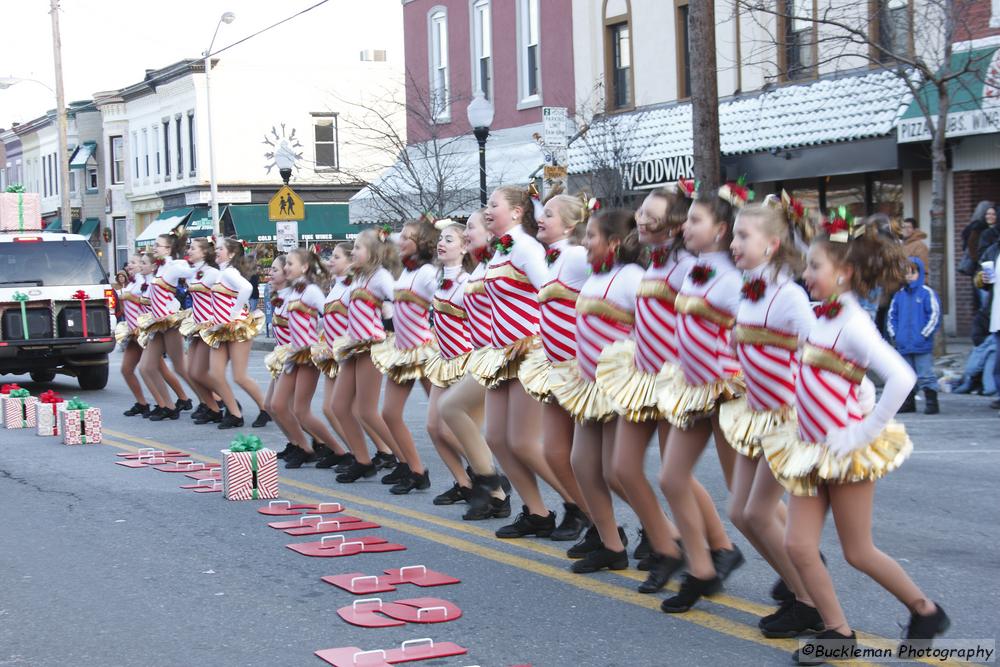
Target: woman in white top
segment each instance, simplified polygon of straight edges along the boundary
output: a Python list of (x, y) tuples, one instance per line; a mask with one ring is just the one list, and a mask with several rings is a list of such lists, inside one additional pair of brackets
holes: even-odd
[(201, 338), (200, 332), (214, 324), (214, 307), (212, 289), (219, 277), (214, 241), (205, 237), (191, 240), (187, 258), (195, 272), (188, 284), (188, 290), (192, 300), (192, 310), (179, 329), (188, 342), (186, 357), (190, 383), (198, 395), (200, 404), (191, 416), (196, 424), (219, 423), (223, 418), (220, 406), (211, 389), (210, 358), (210, 349)]

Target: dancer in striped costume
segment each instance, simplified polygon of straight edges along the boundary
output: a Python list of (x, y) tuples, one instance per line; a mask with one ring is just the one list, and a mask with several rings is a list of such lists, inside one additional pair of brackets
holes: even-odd
[(439, 410), (443, 421), (461, 445), (472, 472), (472, 490), (468, 501), (469, 507), (462, 518), (466, 520), (483, 520), (491, 518), (507, 518), (510, 514), (509, 485), (494, 465), (493, 456), (482, 434), (483, 414), (486, 393), (485, 384), (479, 373), (479, 361), (489, 354), (491, 338), (492, 319), (489, 298), (485, 292), (484, 278), (492, 250), (489, 233), (485, 225), (484, 210), (472, 214), (467, 223), (464, 235), (469, 254), (476, 264), (465, 282), (462, 299), (472, 351), (469, 356), (467, 366), (468, 372), (459, 382), (448, 389), (439, 401)]
[[(592, 273), (582, 287), (576, 305), (576, 347), (575, 364), (563, 364), (554, 368), (551, 381), (553, 395), (575, 420), (571, 463), (582, 492), (586, 508), (600, 536), (600, 544), (571, 566), (574, 573), (591, 573), (605, 568), (620, 570), (628, 567), (627, 541), (615, 518), (609, 484), (613, 454), (616, 416), (613, 405), (596, 383), (597, 364), (601, 351), (609, 345), (631, 335), (634, 321), (635, 296), (643, 271), (636, 263), (642, 251), (635, 228), (634, 212), (622, 209), (607, 209), (592, 215), (587, 223), (585, 243)], [(618, 487), (615, 492), (624, 497), (622, 490)]]
[(200, 400), (200, 404), (191, 416), (196, 424), (219, 423), (224, 419), (219, 404), (211, 389), (212, 383), (210, 372), (210, 349), (200, 336), (200, 332), (214, 324), (214, 309), (212, 288), (220, 276), (216, 262), (214, 241), (204, 238), (191, 240), (187, 258), (195, 273), (187, 285), (192, 299), (192, 310), (179, 329), (188, 342), (186, 357), (190, 381)]
[[(284, 269), (286, 260), (285, 255), (279, 255), (273, 258), (269, 273), (270, 303), (272, 310), (271, 329), (275, 344), (273, 350), (266, 355), (264, 363), (271, 376), (265, 395), (265, 409), (269, 414), (273, 414), (274, 392), (277, 381), (283, 371), (285, 362), (290, 351), (291, 336), (287, 316), (287, 306), (293, 289), (287, 283)], [(276, 455), (281, 460), (292, 451), (293, 445), (287, 443), (285, 448)]]
[[(312, 346), (318, 342), (320, 325), (319, 320), (325, 298), (322, 286), (330, 277), (317, 254), (303, 248), (296, 248), (287, 255), (285, 263), (286, 280), (292, 285), (287, 307), (291, 347), (283, 372), (277, 381), (273, 403), (274, 418), (287, 438), (291, 448), (284, 456), (285, 468), (298, 468), (325, 455), (327, 447), (339, 454), (344, 453), (326, 424), (312, 413), (311, 404), (321, 372), (312, 364)], [(316, 440), (316, 448), (312, 446), (307, 434)]]
[(225, 404), (226, 414), (218, 428), (223, 429), (242, 427), (244, 423), (241, 408), (226, 377), (226, 367), (230, 365), (233, 379), (256, 403), (259, 413), (252, 425), (257, 428), (265, 426), (271, 419), (264, 405), (264, 396), (258, 384), (248, 373), (248, 364), (253, 340), (264, 327), (264, 314), (259, 311), (250, 312), (248, 301), (253, 288), (247, 276), (256, 270), (255, 264), (246, 256), (244, 242), (233, 238), (224, 238), (217, 244), (216, 255), (220, 269), (218, 279), (212, 287), (213, 313), (213, 326), (201, 330), (201, 337), (212, 349), (210, 355), (210, 386)]
[(391, 325), (393, 288), (393, 278), (387, 266), (395, 268), (398, 262), (395, 248), (388, 243), (389, 230), (385, 229), (367, 229), (358, 235), (351, 253), (353, 277), (348, 298), (348, 340), (336, 350), (341, 363), (333, 399), (335, 415), (344, 432), (348, 446), (355, 459), (344, 472), (337, 474), (337, 482), (347, 483), (374, 476), (378, 470), (366, 448), (365, 431), (376, 434), (399, 458), (399, 451), (378, 409), (382, 375), (372, 363), (370, 351), (372, 346), (386, 340), (385, 318)]
[(729, 254), (735, 209), (747, 202), (748, 192), (737, 184), (725, 185), (717, 192), (698, 192), (683, 227), (685, 247), (699, 257), (683, 283), (676, 300), (678, 356), (679, 370), (660, 391), (658, 404), (664, 415), (675, 427), (669, 433), (664, 455), (660, 481), (681, 535), (688, 567), (678, 595), (664, 600), (660, 608), (666, 613), (681, 613), (690, 609), (701, 596), (717, 592), (730, 572), (745, 561), (735, 544), (710, 550), (705, 527), (715, 523), (716, 516), (706, 520), (703, 513), (717, 510), (699, 505), (693, 483), (693, 470), (711, 435), (714, 441), (728, 487), (735, 454), (718, 428), (718, 403), (732, 398), (742, 390), (735, 354), (730, 345), (730, 332), (740, 300), (741, 277)]
[(721, 405), (719, 420), (726, 439), (737, 452), (729, 510), (730, 519), (781, 577), (771, 596), (782, 604), (778, 611), (760, 620), (760, 628), (766, 637), (793, 637), (805, 632), (823, 630), (821, 620), (784, 548), (785, 509), (781, 502), (784, 490), (775, 480), (760, 450), (760, 439), (787, 422), (794, 421), (796, 352), (816, 321), (805, 292), (792, 278), (802, 268), (802, 256), (797, 247), (811, 236), (802, 206), (783, 193), (782, 199), (770, 194), (764, 204), (744, 207), (736, 219), (732, 249), (735, 265), (744, 272), (740, 304), (732, 337), (746, 381), (746, 396)]
[(180, 281), (190, 279), (194, 272), (186, 260), (180, 259), (186, 247), (186, 236), (173, 232), (156, 237), (153, 253), (157, 269), (148, 293), (151, 303), (151, 311), (138, 319), (138, 339), (144, 350), (140, 363), (140, 371), (146, 384), (157, 397), (158, 407), (150, 413), (150, 421), (177, 420), (183, 408), (180, 402), (168, 403), (169, 398), (164, 378), (160, 370), (163, 353), (167, 354), (176, 375), (187, 381), (183, 344), (183, 339), (177, 328), (187, 315), (176, 298)]
[[(575, 541), (592, 525), (585, 511), (586, 505), (571, 464), (574, 424), (573, 417), (552, 397), (550, 378), (554, 367), (575, 364), (576, 342), (576, 303), (579, 291), (591, 272), (586, 249), (580, 245), (589, 215), (588, 197), (557, 194), (547, 200), (538, 212), (538, 240), (547, 245), (545, 258), (548, 269), (547, 279), (539, 291), (540, 327), (541, 347), (532, 350), (519, 369), (519, 379), (527, 392), (542, 403), (543, 452), (546, 461), (565, 492), (563, 499), (565, 511), (562, 520), (550, 537), (555, 541)], [(578, 558), (586, 554), (585, 548), (600, 546), (598, 539), (574, 545), (568, 551), (568, 558)], [(587, 533), (596, 536), (596, 529)]]
[(411, 433), (403, 417), (404, 408), (415, 381), (420, 380), (428, 394), (430, 384), (425, 377), (424, 367), (434, 353), (434, 337), (430, 327), (430, 307), (437, 284), (437, 272), (433, 264), (439, 233), (427, 217), (404, 225), (398, 240), (398, 251), (405, 268), (394, 284), (393, 303), (393, 333), (371, 350), (371, 361), (387, 380), (381, 415), (395, 444), (400, 464), (381, 481), (391, 485), (390, 492), (396, 495), (404, 495), (415, 489), (424, 490), (430, 487), (429, 472), (422, 462)]
[(518, 187), (506, 186), (497, 189), (490, 196), (485, 216), (488, 229), (496, 239), (495, 252), (487, 267), (485, 287), (490, 300), (492, 325), (490, 350), (491, 358), (483, 374), (488, 384), (486, 403), (486, 440), (521, 497), (524, 508), (514, 522), (497, 530), (496, 535), (502, 538), (516, 538), (530, 536), (549, 537), (555, 528), (555, 513), (548, 510), (539, 493), (536, 476), (541, 476), (565, 497), (565, 491), (545, 461), (541, 439), (541, 406), (525, 390), (517, 378), (519, 366), (530, 350), (538, 344), (539, 323), (538, 290), (549, 280), (544, 248), (534, 237), (536, 229), (530, 192)]
[[(832, 511), (846, 560), (895, 596), (911, 613), (905, 639), (928, 642), (951, 625), (946, 613), (916, 586), (897, 561), (874, 547), (871, 531), (875, 481), (899, 466), (913, 450), (904, 428), (891, 421), (916, 381), (913, 370), (885, 340), (859, 304), (856, 294), (869, 294), (876, 285), (897, 285), (903, 281), (908, 260), (894, 240), (881, 237), (874, 223), (856, 223), (841, 212), (823, 226), (823, 232), (811, 244), (804, 278), (813, 299), (823, 302), (803, 349), (796, 387), (797, 427), (789, 422), (760, 441), (774, 475), (791, 493), (785, 539), (787, 551), (820, 615), (825, 628), (816, 639), (850, 646), (857, 642), (837, 599), (830, 575), (820, 557), (819, 544), (827, 511)], [(885, 381), (881, 396), (869, 414), (863, 415), (859, 384), (869, 368)], [(813, 651), (795, 652), (799, 664), (820, 664)]]
[(439, 268), (437, 275), (437, 287), (433, 297), (433, 323), (437, 350), (426, 365), (425, 373), (432, 386), (428, 397), (427, 430), (436, 450), (455, 481), (451, 487), (434, 498), (434, 505), (449, 505), (469, 500), (472, 490), (472, 478), (463, 458), (464, 452), (460, 443), (441, 418), (440, 405), (443, 397), (451, 386), (455, 385), (466, 373), (466, 366), (472, 347), (464, 298), (464, 289), (472, 268), (464, 236), (465, 225), (448, 220), (435, 222), (440, 234), (436, 252)]
[[(679, 532), (666, 515), (644, 471), (645, 455), (651, 438), (658, 430), (661, 458), (670, 426), (657, 408), (657, 388), (676, 371), (677, 354), (675, 297), (695, 259), (685, 250), (681, 232), (691, 201), (682, 182), (675, 192), (665, 189), (654, 190), (644, 199), (636, 214), (637, 230), (640, 242), (650, 249), (651, 262), (638, 286), (635, 308), (634, 341), (626, 340), (607, 346), (598, 363), (597, 383), (606, 392), (619, 415), (612, 467), (642, 525), (640, 542), (634, 555), (639, 561), (638, 568), (649, 572), (647, 579), (637, 587), (642, 594), (660, 591), (685, 562), (678, 542)], [(714, 509), (714, 501), (696, 480), (691, 481), (698, 504), (709, 508), (702, 516), (707, 520), (716, 519), (716, 524), (704, 527), (711, 548), (729, 546), (729, 541)]]

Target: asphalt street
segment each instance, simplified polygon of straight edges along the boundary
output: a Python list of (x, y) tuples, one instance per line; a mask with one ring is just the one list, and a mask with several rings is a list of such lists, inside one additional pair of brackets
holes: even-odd
[[(492, 531), (507, 521), (462, 522), (464, 506), (434, 507), (430, 499), (451, 484), (423, 429), (424, 395), (415, 391), (406, 415), (431, 474), (432, 490), (395, 498), (377, 480), (338, 485), (331, 470), (280, 470), (281, 496), (299, 502), (342, 502), (346, 513), (379, 523), (381, 528), (365, 532), (405, 546), (407, 550), (336, 558), (308, 558), (284, 546), (317, 538), (293, 538), (266, 526), (269, 519), (256, 512), (262, 501), (226, 502), (219, 493), (200, 494), (177, 488), (192, 481), (181, 475), (118, 466), (116, 454), (150, 446), (183, 449), (199, 461), (216, 461), (236, 432), (256, 433), (273, 449), (285, 444), (277, 426), (228, 432), (194, 425), (187, 417), (157, 424), (121, 415), (133, 400), (117, 372), (118, 355), (112, 355), (112, 381), (103, 392), (79, 392), (74, 379), (61, 377), (46, 387), (12, 376), (35, 395), (46, 388), (83, 399), (104, 410), (105, 444), (69, 447), (25, 429), (0, 431), (0, 665), (58, 666), (321, 665), (315, 651), (348, 645), (367, 650), (397, 648), (402, 641), (427, 637), (467, 647), (468, 654), (414, 665), (576, 667), (787, 664), (795, 641), (763, 639), (756, 627), (758, 617), (773, 610), (767, 595), (775, 576), (739, 534), (731, 532), (749, 561), (728, 581), (725, 592), (684, 615), (668, 616), (657, 610), (663, 595), (644, 596), (634, 591), (644, 575), (636, 570), (575, 576), (563, 554), (568, 544), (535, 539), (499, 541)], [(952, 617), (951, 639), (996, 638), (1000, 624), (996, 536), (1000, 518), (1000, 420), (982, 397), (943, 395), (941, 416), (910, 415), (903, 418), (917, 449), (905, 466), (879, 483), (874, 521), (876, 540)], [(429, 589), (404, 585), (383, 600), (436, 596), (461, 607), (463, 617), (450, 622), (371, 629), (346, 624), (335, 612), (359, 598), (319, 580), (321, 576), (349, 573), (381, 574), (383, 570), (418, 564), (462, 580), (459, 584)], [(892, 597), (845, 563), (829, 521), (823, 546), (846, 611), (865, 646), (894, 646), (908, 613)], [(723, 508), (727, 496), (713, 451), (709, 447), (696, 473)], [(262, 352), (254, 352), (251, 363), (256, 380), (267, 385)], [(618, 515), (634, 542), (638, 520), (623, 506)], [(646, 464), (653, 477), (657, 463), (651, 450)]]

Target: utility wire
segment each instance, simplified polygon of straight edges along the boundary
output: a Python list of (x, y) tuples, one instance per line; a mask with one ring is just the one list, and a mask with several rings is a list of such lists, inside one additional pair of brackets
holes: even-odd
[(326, 4), (330, 0), (320, 0), (319, 2), (275, 23), (215, 51), (206, 57), (212, 57), (240, 44), (252, 38), (270, 30), (304, 14), (322, 5)]

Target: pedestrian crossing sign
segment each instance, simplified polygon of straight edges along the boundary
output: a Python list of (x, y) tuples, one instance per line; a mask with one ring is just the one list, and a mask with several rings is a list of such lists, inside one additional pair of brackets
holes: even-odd
[(286, 185), (281, 187), (275, 195), (270, 200), (268, 206), (269, 221), (299, 221), (303, 220), (305, 216), (304, 203), (301, 197), (294, 192), (289, 186)]

